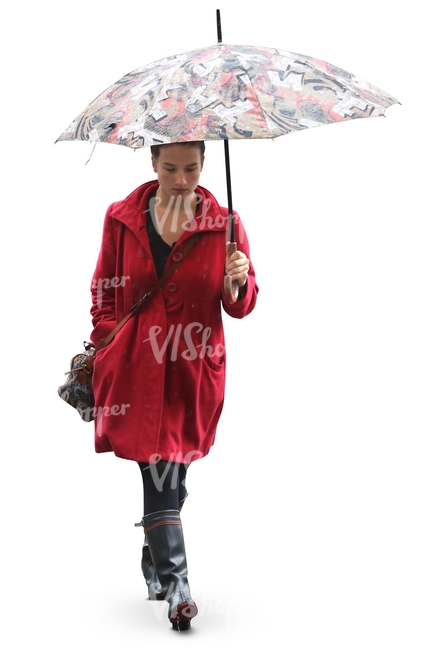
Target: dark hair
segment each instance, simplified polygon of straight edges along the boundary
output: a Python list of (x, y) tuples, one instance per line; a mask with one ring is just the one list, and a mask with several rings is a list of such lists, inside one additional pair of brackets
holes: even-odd
[(161, 147), (165, 147), (171, 144), (175, 144), (188, 146), (197, 147), (200, 151), (201, 157), (203, 158), (205, 154), (205, 141), (186, 141), (182, 142), (173, 143), (158, 145), (154, 145), (150, 147), (152, 156), (158, 160), (160, 152)]

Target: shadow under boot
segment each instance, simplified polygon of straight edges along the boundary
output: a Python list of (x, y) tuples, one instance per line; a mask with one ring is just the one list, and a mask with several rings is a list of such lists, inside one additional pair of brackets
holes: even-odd
[(153, 562), (165, 599), (169, 604), (168, 617), (174, 629), (179, 630), (185, 630), (189, 628), (191, 619), (197, 615), (198, 611), (197, 607), (191, 596), (188, 581), (188, 574), (184, 540), (180, 516), (180, 512), (176, 510), (165, 510), (145, 515), (143, 519), (145, 533)]
[[(165, 595), (163, 591), (152, 560), (151, 555), (146, 536), (145, 536), (142, 550), (141, 567), (147, 586), (149, 599), (154, 600), (165, 600)], [(179, 501), (179, 510), (180, 512), (188, 495), (187, 491), (183, 499)], [(142, 520), (140, 523), (135, 524), (136, 527), (143, 526)]]

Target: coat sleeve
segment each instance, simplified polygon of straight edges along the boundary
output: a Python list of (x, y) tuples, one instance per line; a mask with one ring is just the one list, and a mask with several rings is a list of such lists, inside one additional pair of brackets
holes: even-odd
[(239, 290), (238, 300), (234, 303), (230, 304), (222, 286), (222, 304), (223, 308), (231, 317), (238, 318), (242, 318), (249, 314), (254, 308), (256, 304), (258, 291), (259, 291), (256, 281), (255, 272), (250, 256), (250, 251), (248, 239), (244, 228), (238, 214), (234, 211), (234, 218), (235, 240), (237, 243), (237, 249), (241, 251), (246, 255), (250, 262), (250, 268), (246, 284)]
[(116, 204), (112, 204), (107, 210), (104, 222), (101, 246), (91, 285), (92, 304), (91, 311), (93, 330), (91, 334), (91, 340), (96, 346), (101, 339), (105, 339), (109, 333), (113, 330), (117, 323), (116, 318), (116, 313), (114, 279), (116, 275), (116, 247), (113, 232), (113, 219), (111, 216), (112, 207)]

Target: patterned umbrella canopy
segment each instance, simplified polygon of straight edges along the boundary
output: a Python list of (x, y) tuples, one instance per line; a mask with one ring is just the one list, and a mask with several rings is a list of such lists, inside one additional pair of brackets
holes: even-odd
[[(70, 125), (56, 141), (83, 140), (123, 145), (134, 149), (154, 145), (199, 140), (224, 140), (228, 197), (229, 229), (228, 257), (236, 248), (233, 219), (228, 140), (236, 139), (257, 139), (274, 138), (304, 129), (352, 119), (384, 115), (386, 108), (399, 101), (377, 87), (346, 71), (318, 59), (273, 48), (222, 44), (218, 12), (218, 44), (208, 47), (164, 58), (144, 66), (124, 76), (98, 96)], [(231, 302), (237, 300), (238, 288), (229, 276), (225, 276), (225, 291)]]
[(125, 75), (91, 102), (59, 137), (56, 141), (77, 140), (100, 141), (134, 148), (193, 140), (246, 139), (274, 138), (304, 129), (346, 120), (384, 115), (386, 108), (399, 101), (377, 87), (342, 69), (315, 58), (267, 47), (220, 44), (164, 58), (144, 66)]

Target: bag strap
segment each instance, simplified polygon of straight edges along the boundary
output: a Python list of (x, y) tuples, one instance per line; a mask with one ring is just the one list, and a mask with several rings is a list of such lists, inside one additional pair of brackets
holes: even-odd
[(129, 313), (122, 319), (105, 339), (100, 340), (97, 346), (95, 346), (94, 357), (97, 351), (107, 346), (114, 338), (123, 326), (140, 308), (146, 301), (156, 294), (163, 285), (175, 271), (188, 254), (191, 249), (199, 238), (199, 233), (189, 238), (187, 243), (181, 252), (177, 252), (173, 254), (173, 262), (157, 283), (147, 292), (132, 306)]

